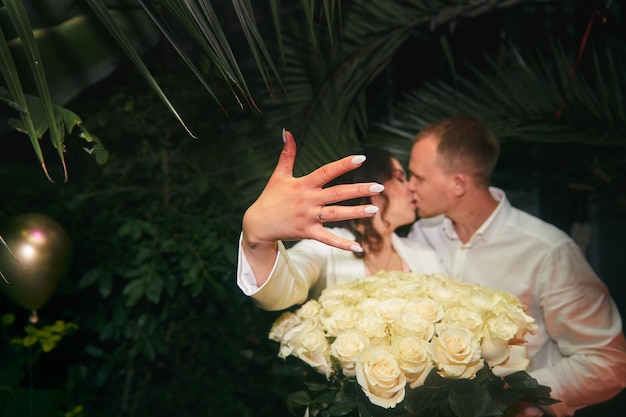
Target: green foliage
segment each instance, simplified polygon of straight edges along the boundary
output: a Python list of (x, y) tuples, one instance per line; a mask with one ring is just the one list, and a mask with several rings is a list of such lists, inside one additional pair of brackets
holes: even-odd
[[(112, 164), (105, 174), (113, 189), (132, 190), (118, 194), (113, 200), (106, 195), (88, 198), (83, 209), (93, 213), (87, 220), (91, 225), (87, 239), (98, 240), (80, 252), (83, 273), (77, 283), (76, 296), (90, 301), (81, 310), (81, 327), (85, 333), (85, 352), (70, 372), (72, 391), (77, 399), (94, 392), (99, 393), (84, 404), (88, 414), (98, 416), (145, 415), (150, 409), (152, 415), (250, 415), (253, 411), (251, 403), (231, 400), (242, 394), (259, 358), (249, 354), (261, 348), (255, 340), (254, 310), (234, 286), (235, 251), (240, 217), (235, 211), (232, 190), (218, 178), (208, 178), (185, 163), (190, 163), (163, 150), (159, 153), (146, 146), (130, 166)], [(167, 160), (172, 176), (166, 180), (163, 175), (163, 157)], [(126, 172), (125, 179), (114, 177), (121, 172)]]
[(233, 159), (227, 138), (219, 139), (221, 110), (206, 106), (178, 71), (162, 76), (162, 82), (173, 91), (183, 110), (196, 113), (199, 105), (205, 107), (194, 122), (203, 132), (211, 132), (213, 141), (210, 145), (184, 137), (154, 96), (129, 79), (126, 87), (108, 91), (104, 105), (85, 99), (86, 105), (97, 113), (104, 136), (119, 139), (111, 141), (110, 163), (96, 172), (86, 169), (86, 174), (60, 190), (61, 196), (50, 210), (61, 217), (75, 244), (74, 262), (70, 277), (51, 304), (63, 302), (55, 307), (63, 315), (75, 316), (80, 328), (75, 345), (65, 352), (66, 375), (64, 388), (69, 396), (65, 408), (94, 417), (133, 416), (249, 416), (263, 409), (270, 416), (284, 407), (284, 391), (276, 384), (259, 386), (259, 378), (268, 378), (274, 366), (270, 360), (276, 354), (264, 339), (274, 315), (261, 313), (235, 286), (236, 250), (241, 218), (240, 195), (231, 184)]
[(34, 415), (44, 417), (58, 417), (58, 411), (66, 401), (66, 393), (57, 389), (41, 389), (33, 386), (33, 370), (43, 355), (55, 348), (64, 337), (73, 333), (78, 329), (75, 323), (68, 323), (58, 320), (53, 325), (41, 325), (27, 324), (24, 328), (23, 333), (15, 330), (16, 318), (13, 314), (4, 314), (1, 319), (3, 336), (0, 340), (0, 355), (2, 362), (0, 369), (0, 414), (4, 417), (25, 417)]
[(79, 327), (73, 323), (66, 323), (58, 319), (54, 324), (41, 327), (31, 324), (27, 325), (23, 331), (27, 334), (23, 337), (11, 338), (11, 344), (27, 348), (39, 345), (42, 352), (46, 353), (49, 352), (56, 347), (61, 340), (63, 336), (75, 332)]
[[(210, 138), (188, 139), (153, 94), (135, 79), (121, 72), (118, 86), (91, 92), (76, 102), (96, 125), (88, 128), (108, 140), (111, 152), (108, 164), (96, 170), (90, 163), (74, 159), (80, 173), (67, 184), (55, 187), (43, 180), (41, 186), (30, 190), (15, 188), (9, 198), (11, 204), (0, 207), (3, 216), (26, 211), (45, 212), (59, 221), (72, 238), (74, 252), (71, 270), (54, 295), (39, 313), (41, 320), (68, 320), (79, 326), (69, 342), (41, 356), (32, 369), (37, 391), (52, 390), (65, 394), (60, 402), (48, 405), (46, 412), (84, 417), (157, 416), (243, 416), (284, 414), (286, 390), (280, 384), (291, 377), (274, 364), (275, 350), (265, 339), (275, 314), (261, 312), (237, 288), (234, 276), (242, 210), (240, 191), (232, 186), (234, 169), (229, 137), (222, 133), (222, 109), (205, 103), (197, 89), (191, 88), (179, 68), (166, 67), (159, 70), (159, 78), (195, 125)], [(28, 391), (28, 378), (16, 368), (10, 386)], [(0, 355), (0, 370), (11, 370)], [(18, 410), (10, 417), (30, 417)], [(259, 384), (259, 380), (271, 380), (270, 384)], [(23, 336), (22, 343), (32, 343)]]
[(288, 397), (288, 404), (293, 415), (301, 415), (307, 407), (313, 415), (324, 417), (337, 417), (341, 416), (358, 417), (384, 417), (388, 416), (409, 417), (464, 417), (515, 416), (518, 410), (519, 401), (544, 405), (552, 404), (559, 401), (550, 398), (550, 388), (539, 384), (525, 372), (517, 372), (503, 378), (495, 376), (486, 365), (472, 380), (460, 379), (461, 380), (447, 379), (438, 375), (436, 369), (432, 370), (426, 379), (424, 385), (414, 389), (407, 390), (405, 399), (394, 408), (386, 409), (373, 405), (367, 398), (354, 378), (333, 375), (330, 381), (326, 381), (322, 375), (314, 373), (306, 376), (304, 389), (290, 393)]

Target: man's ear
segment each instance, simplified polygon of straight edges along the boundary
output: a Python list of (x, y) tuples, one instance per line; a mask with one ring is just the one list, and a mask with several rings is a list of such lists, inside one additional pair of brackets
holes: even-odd
[(469, 178), (466, 174), (460, 173), (458, 173), (453, 175), (454, 187), (454, 191), (456, 196), (461, 196), (465, 194), (467, 190), (467, 188), (469, 184)]

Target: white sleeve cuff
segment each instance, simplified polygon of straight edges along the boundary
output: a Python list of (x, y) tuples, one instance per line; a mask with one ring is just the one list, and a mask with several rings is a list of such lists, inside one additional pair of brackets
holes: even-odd
[[(260, 289), (257, 285), (257, 279), (243, 251), (242, 244), (242, 232), (239, 239), (238, 261), (237, 270), (237, 284), (243, 293), (248, 296), (254, 295)], [(269, 276), (271, 276), (275, 269), (280, 255), (277, 253), (276, 259)]]

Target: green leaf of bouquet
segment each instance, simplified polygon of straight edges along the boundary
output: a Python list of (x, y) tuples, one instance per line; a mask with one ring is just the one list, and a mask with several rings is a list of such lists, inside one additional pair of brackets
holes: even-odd
[(502, 416), (507, 408), (509, 408), (511, 404), (517, 403), (519, 399), (513, 396), (509, 396), (508, 398), (503, 400), (502, 396), (497, 393), (493, 393), (489, 391), (486, 394), (485, 401), (482, 408), (480, 416)]
[(357, 408), (359, 413), (359, 417), (372, 417), (372, 413), (371, 412), (367, 407), (367, 406), (360, 402), (357, 403)]
[(491, 379), (493, 378), (497, 378), (492, 372), (489, 368), (487, 364), (485, 364), (485, 365), (482, 369), (478, 371), (474, 379), (473, 378), (473, 383), (481, 385), (487, 382)]
[(336, 393), (332, 391), (328, 391), (324, 393), (323, 394), (316, 397), (310, 402), (313, 404), (328, 404), (335, 403), (336, 401)]
[(489, 397), (488, 388), (484, 385), (479, 384), (474, 380), (460, 380), (454, 381), (455, 389), (450, 389), (448, 397), (450, 408), (458, 417), (478, 417), (484, 415), (482, 412), (485, 408), (488, 402)]
[(357, 408), (359, 402), (353, 401), (342, 401), (344, 402), (333, 403), (329, 408), (330, 415), (335, 416), (344, 416), (348, 414)]
[(547, 386), (539, 384), (536, 379), (532, 378), (526, 371), (520, 371), (505, 377), (505, 381), (510, 385), (509, 389), (519, 394), (521, 398), (521, 400), (542, 405), (547, 405), (560, 402), (560, 400), (551, 397), (551, 388)]
[(523, 371), (519, 371), (504, 377), (505, 381), (514, 389), (518, 390), (529, 389), (535, 388), (539, 386), (538, 382), (527, 373)]
[(318, 391), (322, 391), (328, 389), (328, 385), (326, 384), (308, 381), (303, 382), (309, 390), (314, 392)]
[(441, 404), (441, 407), (449, 408), (447, 394), (450, 381), (437, 374), (437, 370), (433, 369), (426, 378), (424, 385), (414, 389), (407, 390), (404, 402), (406, 409), (411, 412), (422, 412), (426, 410), (433, 410), (437, 408), (437, 404)]
[(289, 393), (287, 397), (287, 401), (289, 404), (296, 405), (301, 405), (308, 406), (311, 402), (311, 400), (309, 394), (305, 391), (297, 391), (295, 392)]

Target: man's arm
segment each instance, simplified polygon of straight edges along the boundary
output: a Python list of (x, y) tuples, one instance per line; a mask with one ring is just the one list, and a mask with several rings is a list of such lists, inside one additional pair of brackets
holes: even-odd
[(622, 329), (622, 321), (618, 310), (606, 287), (595, 274), (574, 242), (568, 242), (553, 250), (542, 268), (538, 294), (543, 311), (546, 328), (564, 358), (549, 367), (535, 370), (530, 374), (542, 384), (550, 386), (553, 390), (553, 396), (562, 401), (547, 408), (550, 413), (559, 416), (571, 415), (578, 409), (607, 400), (618, 394), (626, 385), (626, 343)]

